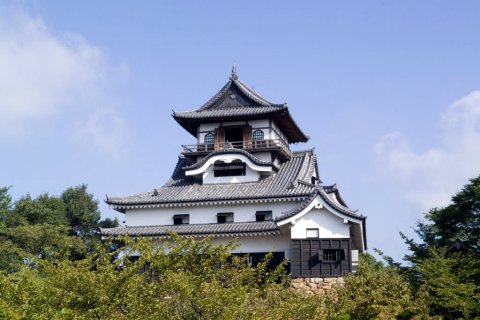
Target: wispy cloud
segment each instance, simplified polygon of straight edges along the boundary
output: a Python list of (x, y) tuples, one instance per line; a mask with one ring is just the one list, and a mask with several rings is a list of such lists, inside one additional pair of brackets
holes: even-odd
[[(40, 17), (34, 17), (16, 8), (0, 15), (0, 139), (20, 135), (29, 135), (40, 129), (41, 125), (32, 129), (32, 123), (37, 124), (59, 114), (62, 121), (77, 122), (65, 127), (82, 129), (66, 133), (78, 137), (82, 136), (81, 141), (88, 141), (87, 145), (97, 146), (100, 151), (106, 145), (117, 145), (116, 151), (122, 150), (118, 146), (125, 134), (126, 126), (115, 106), (115, 101), (106, 88), (115, 77), (115, 69), (107, 60), (101, 49), (89, 43), (79, 34), (69, 33), (49, 29)], [(75, 112), (75, 117), (62, 117)], [(100, 114), (102, 120), (98, 121)]]
[(418, 152), (414, 151), (410, 143), (402, 133), (396, 132), (384, 136), (374, 147), (375, 152), (383, 173), (389, 178), (393, 179), (408, 200), (423, 210), (448, 204), (451, 196), (472, 178), (480, 174), (480, 90), (473, 92), (453, 103), (440, 117), (440, 140), (437, 145)]

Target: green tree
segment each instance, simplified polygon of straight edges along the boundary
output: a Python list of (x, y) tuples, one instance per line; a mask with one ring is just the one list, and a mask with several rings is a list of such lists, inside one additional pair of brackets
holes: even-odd
[(0, 188), (0, 270), (11, 272), (17, 271), (24, 265), (34, 266), (39, 259), (53, 260), (58, 259), (79, 259), (83, 258), (88, 246), (93, 246), (99, 239), (95, 232), (102, 226), (107, 227), (118, 226), (118, 219), (112, 219), (100, 220), (100, 214), (98, 208), (98, 201), (94, 200), (92, 195), (88, 193), (86, 185), (66, 189), (61, 196), (52, 196), (46, 193), (33, 198), (29, 195), (23, 196), (13, 203), (7, 187)]
[(447, 319), (476, 319), (480, 314), (480, 292), (477, 279), (480, 272), (480, 261), (471, 256), (467, 256), (458, 254), (447, 256), (445, 250), (430, 248), (428, 258), (420, 259), (414, 267), (419, 275), (418, 280), (422, 289), (426, 291), (431, 309), (433, 315), (441, 315)]
[[(457, 193), (452, 198), (451, 204), (442, 208), (433, 208), (425, 214), (425, 220), (418, 223), (415, 231), (419, 238), (420, 242), (402, 235), (411, 252), (405, 258), (411, 265), (405, 269), (410, 276), (411, 282), (414, 287), (427, 292), (431, 315), (440, 315), (446, 319), (471, 319), (480, 317), (480, 176), (474, 178)], [(457, 240), (461, 241), (467, 248), (467, 252), (448, 253), (448, 248)]]
[(119, 226), (119, 222), (117, 218), (112, 219), (110, 218), (105, 218), (98, 223), (98, 227), (103, 228), (112, 228), (117, 227)]
[(417, 223), (416, 233), (421, 241), (421, 243), (402, 235), (413, 254), (406, 259), (412, 261), (419, 258), (427, 257), (429, 248), (434, 247), (448, 247), (457, 240), (461, 241), (471, 250), (480, 254), (480, 176), (474, 178), (457, 193), (452, 198), (452, 203), (446, 207), (440, 208), (433, 208), (425, 214), (425, 220)]
[(428, 310), (427, 305), (424, 299), (424, 294), (420, 291), (414, 294), (410, 285), (401, 275), (398, 268), (394, 266), (386, 266), (381, 263), (376, 261), (374, 257), (366, 253), (360, 256), (360, 260), (355, 274), (350, 274), (345, 277), (345, 286), (338, 288), (338, 296), (339, 302), (337, 306), (345, 318), (362, 320), (373, 319), (423, 319), (428, 318)]
[(6, 222), (7, 226), (11, 226), (43, 224), (62, 225), (66, 225), (67, 221), (65, 215), (65, 204), (61, 199), (44, 193), (33, 199), (28, 195), (22, 197), (16, 201), (13, 208), (7, 215)]
[(4, 221), (6, 218), (6, 216), (11, 208), (12, 200), (12, 199), (8, 192), (10, 188), (11, 187), (4, 187), (0, 188), (0, 221)]
[(87, 236), (92, 236), (97, 231), (98, 231), (100, 219), (100, 212), (98, 208), (98, 201), (93, 198), (93, 195), (87, 192), (87, 185), (83, 184), (76, 187), (72, 187), (67, 189), (62, 193), (61, 198), (65, 205), (65, 216), (74, 234), (84, 237)]
[[(213, 245), (208, 239), (200, 240), (186, 239), (172, 235), (174, 241), (165, 241), (161, 243), (152, 243), (143, 239), (136, 241), (126, 238), (122, 240), (128, 247), (111, 253), (109, 243), (97, 247), (82, 260), (53, 262), (42, 259), (37, 269), (25, 269), (18, 273), (0, 276), (0, 305), (8, 306), (9, 313), (22, 319), (221, 319), (332, 319), (336, 316), (328, 310), (333, 310), (331, 300), (323, 296), (309, 296), (296, 293), (285, 287), (284, 282), (288, 278), (282, 269), (266, 272), (267, 260), (255, 267), (248, 264), (245, 259), (230, 256), (230, 251), (234, 245), (230, 244), (222, 246)], [(138, 260), (129, 260), (128, 253), (141, 254)]]

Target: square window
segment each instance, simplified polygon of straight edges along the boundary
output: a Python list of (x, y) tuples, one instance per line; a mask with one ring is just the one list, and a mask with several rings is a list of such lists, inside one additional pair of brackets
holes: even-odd
[(174, 225), (189, 224), (189, 215), (187, 214), (184, 214), (180, 215), (174, 215), (173, 218), (173, 223)]
[(306, 238), (319, 238), (319, 229), (317, 228), (307, 228), (306, 231)]
[(257, 211), (256, 214), (256, 220), (257, 222), (266, 221), (271, 221), (272, 219), (272, 211)]
[(217, 216), (217, 223), (231, 223), (234, 221), (233, 212), (226, 212), (224, 213), (218, 213)]

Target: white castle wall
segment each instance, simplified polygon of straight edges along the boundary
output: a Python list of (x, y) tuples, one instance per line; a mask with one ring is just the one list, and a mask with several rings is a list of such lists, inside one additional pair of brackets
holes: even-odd
[(234, 222), (250, 222), (256, 220), (255, 211), (272, 211), (272, 217), (274, 218), (289, 210), (299, 204), (293, 202), (284, 202), (280, 203), (243, 204), (237, 205), (209, 206), (181, 207), (170, 208), (132, 209), (127, 210), (125, 217), (126, 226), (170, 225), (173, 225), (173, 220), (172, 218), (174, 214), (189, 214), (190, 224), (213, 223), (217, 223), (217, 213), (226, 212), (234, 212)]
[(344, 220), (326, 210), (325, 208), (319, 209), (314, 208), (298, 220), (296, 222), (291, 228), (291, 235), (292, 239), (306, 239), (306, 228), (319, 228), (319, 238), (350, 238), (350, 231), (349, 224), (344, 222)]
[[(240, 245), (236, 249), (231, 252), (235, 253), (245, 253), (268, 252), (285, 252), (287, 256), (290, 249), (290, 238), (288, 234), (279, 234), (281, 235), (267, 236), (243, 237), (237, 238), (236, 242)], [(225, 244), (233, 240), (233, 238), (215, 238), (211, 240), (215, 244)]]

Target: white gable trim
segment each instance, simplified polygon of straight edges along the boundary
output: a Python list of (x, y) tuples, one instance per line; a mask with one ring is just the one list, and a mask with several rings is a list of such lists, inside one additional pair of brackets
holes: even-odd
[(185, 175), (189, 176), (193, 176), (202, 174), (216, 161), (222, 161), (226, 163), (230, 163), (235, 160), (240, 160), (245, 163), (253, 170), (260, 172), (272, 172), (272, 166), (260, 166), (252, 162), (249, 158), (242, 154), (219, 154), (221, 155), (216, 155), (212, 157), (203, 164), (200, 168), (192, 170), (185, 171)]
[(331, 206), (318, 194), (313, 201), (305, 208), (301, 211), (293, 216), (281, 221), (277, 222), (277, 225), (280, 226), (285, 225), (290, 223), (293, 224), (300, 218), (306, 214), (314, 208), (314, 207), (318, 209), (323, 208), (327, 209), (331, 213), (345, 220), (362, 225), (363, 221), (359, 219), (351, 217), (337, 210)]

